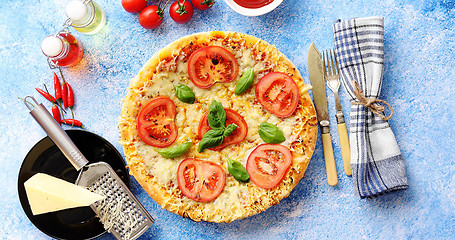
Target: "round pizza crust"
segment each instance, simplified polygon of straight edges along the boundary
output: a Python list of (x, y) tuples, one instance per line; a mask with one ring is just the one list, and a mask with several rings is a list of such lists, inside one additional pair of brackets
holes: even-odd
[[(318, 129), (315, 109), (307, 90), (312, 86), (306, 84), (294, 64), (272, 45), (258, 38), (243, 33), (218, 31), (199, 33), (183, 37), (170, 44), (151, 57), (136, 76), (131, 81), (126, 94), (119, 119), (120, 143), (123, 147), (126, 160), (131, 173), (150, 196), (165, 209), (196, 221), (227, 222), (248, 217), (261, 212), (278, 203), (290, 193), (304, 175), (314, 150)], [(255, 147), (263, 143), (257, 132), (257, 126), (262, 120), (274, 123), (281, 127), (286, 137), (284, 144), (290, 149), (293, 155), (293, 162), (283, 181), (275, 187), (267, 190), (258, 187), (251, 182), (239, 183), (229, 174), (225, 157), (227, 155), (245, 165), (249, 154)], [(169, 96), (177, 106), (178, 112), (175, 121), (179, 128), (179, 137), (172, 146), (191, 140), (194, 144), (187, 153), (175, 159), (166, 159), (157, 154), (153, 147), (146, 145), (137, 135), (137, 116), (142, 106), (158, 95)], [(197, 124), (213, 98), (221, 102), (223, 106), (236, 110), (247, 120), (249, 129), (247, 138), (239, 144), (229, 146), (218, 152), (210, 150), (198, 153)], [(236, 80), (230, 83), (218, 83), (208, 89), (197, 89), (185, 74), (187, 59), (192, 52), (201, 47), (210, 45), (222, 46), (232, 52), (239, 62), (240, 72)], [(186, 197), (179, 190), (175, 173), (179, 163), (189, 157), (214, 162), (222, 167), (226, 173), (226, 185), (222, 193), (212, 202), (197, 202)], [(261, 107), (254, 97), (254, 87), (258, 80), (268, 72), (284, 72), (293, 78), (300, 90), (300, 102), (294, 114), (286, 119), (278, 118)], [(235, 83), (247, 67), (254, 67), (256, 76), (252, 87), (241, 96), (234, 95)], [(173, 84), (182, 83), (192, 88), (196, 95), (196, 102), (191, 105), (178, 101), (173, 90)]]

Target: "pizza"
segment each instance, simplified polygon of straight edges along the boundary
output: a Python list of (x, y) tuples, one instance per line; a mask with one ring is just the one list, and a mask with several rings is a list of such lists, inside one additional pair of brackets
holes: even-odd
[(227, 222), (248, 217), (264, 211), (287, 197), (303, 176), (313, 153), (317, 135), (317, 121), (315, 109), (307, 91), (312, 86), (306, 85), (296, 66), (274, 46), (256, 37), (242, 33), (217, 31), (193, 34), (181, 38), (163, 48), (148, 60), (137, 75), (131, 81), (124, 99), (119, 120), (120, 140), (130, 172), (150, 196), (163, 208), (194, 221)]

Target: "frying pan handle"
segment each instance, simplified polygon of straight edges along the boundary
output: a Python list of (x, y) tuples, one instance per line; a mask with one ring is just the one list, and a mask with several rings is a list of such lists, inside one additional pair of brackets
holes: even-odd
[[(27, 107), (31, 110), (30, 113), (46, 132), (48, 135), (57, 146), (76, 169), (78, 171), (84, 166), (88, 163), (88, 161), (79, 150), (65, 132), (62, 128), (55, 120), (42, 104), (38, 104), (32, 109), (28, 106), (26, 102)], [(37, 103), (33, 97), (29, 97), (31, 98)], [(27, 97), (24, 101), (28, 98)]]

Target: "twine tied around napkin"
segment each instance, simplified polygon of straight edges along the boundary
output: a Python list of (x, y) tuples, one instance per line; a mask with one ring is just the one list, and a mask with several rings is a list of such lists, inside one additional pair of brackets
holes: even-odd
[[(393, 115), (393, 109), (388, 102), (385, 101), (377, 98), (367, 98), (364, 94), (359, 85), (356, 81), (351, 81), (354, 86), (354, 94), (358, 100), (358, 102), (354, 102), (351, 104), (356, 105), (362, 105), (368, 108), (375, 114), (379, 116), (382, 120), (386, 121), (390, 119)], [(379, 102), (385, 104), (391, 111), (390, 115), (386, 117), (386, 116), (381, 113), (385, 111), (385, 107), (381, 105), (377, 104)]]
[(344, 21), (338, 20), (333, 25), (333, 31), (335, 42), (335, 50), (340, 68), (342, 82), (351, 100), (350, 127), (349, 138), (351, 149), (351, 165), (354, 190), (361, 198), (372, 197), (393, 191), (408, 188), (405, 164), (394, 135), (387, 121), (392, 115), (386, 117), (382, 113), (385, 107), (378, 103), (384, 103), (393, 111), (389, 104), (379, 98), (383, 77), (384, 51), (384, 22), (382, 17), (369, 17), (367, 18), (357, 18)]

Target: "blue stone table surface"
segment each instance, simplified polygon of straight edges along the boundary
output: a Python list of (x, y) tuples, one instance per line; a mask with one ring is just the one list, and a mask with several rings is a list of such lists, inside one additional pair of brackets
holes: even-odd
[[(107, 24), (98, 34), (90, 36), (71, 31), (85, 46), (84, 58), (76, 67), (62, 69), (76, 96), (75, 113), (88, 130), (105, 138), (122, 153), (117, 124), (122, 102), (130, 80), (153, 54), (173, 41), (188, 34), (216, 30), (236, 31), (253, 35), (273, 44), (295, 64), (308, 84), (307, 51), (311, 42), (315, 42), (320, 51), (333, 46), (332, 23), (338, 19), (373, 16), (383, 16), (385, 24), (385, 62), (383, 86), (380, 98), (393, 105), (394, 115), (390, 122), (405, 161), (409, 183), (409, 189), (384, 195), (373, 199), (361, 199), (353, 193), (352, 179), (344, 174), (335, 120), (334, 95), (327, 89), (332, 138), (340, 183), (335, 188), (327, 185), (320, 132), (314, 153), (305, 176), (288, 197), (266, 211), (249, 218), (228, 223), (194, 222), (163, 209), (151, 199), (132, 177), (132, 191), (156, 220), (154, 225), (139, 239), (455, 239), (455, 152), (454, 148), (455, 86), (455, 0), (449, 0), (285, 0), (277, 9), (263, 16), (248, 17), (237, 14), (222, 0), (218, 0), (214, 7), (206, 11), (195, 10), (192, 20), (183, 26), (173, 22), (166, 7), (163, 24), (156, 30), (145, 30), (138, 24), (138, 14), (131, 14), (124, 11), (119, 0), (97, 0), (107, 15)], [(43, 38), (60, 30), (65, 19), (64, 8), (68, 0), (1, 0), (0, 5), (0, 182), (1, 186), (0, 239), (50, 239), (31, 223), (21, 208), (17, 191), (17, 177), (22, 162), (29, 150), (46, 134), (30, 115), (19, 97), (32, 95), (44, 102), (47, 108), (51, 107), (34, 89), (45, 84), (52, 87), (52, 72), (40, 50), (40, 45)], [(349, 115), (350, 104), (342, 86), (340, 94), (345, 115)], [(99, 239), (114, 239), (111, 235), (105, 234)]]

